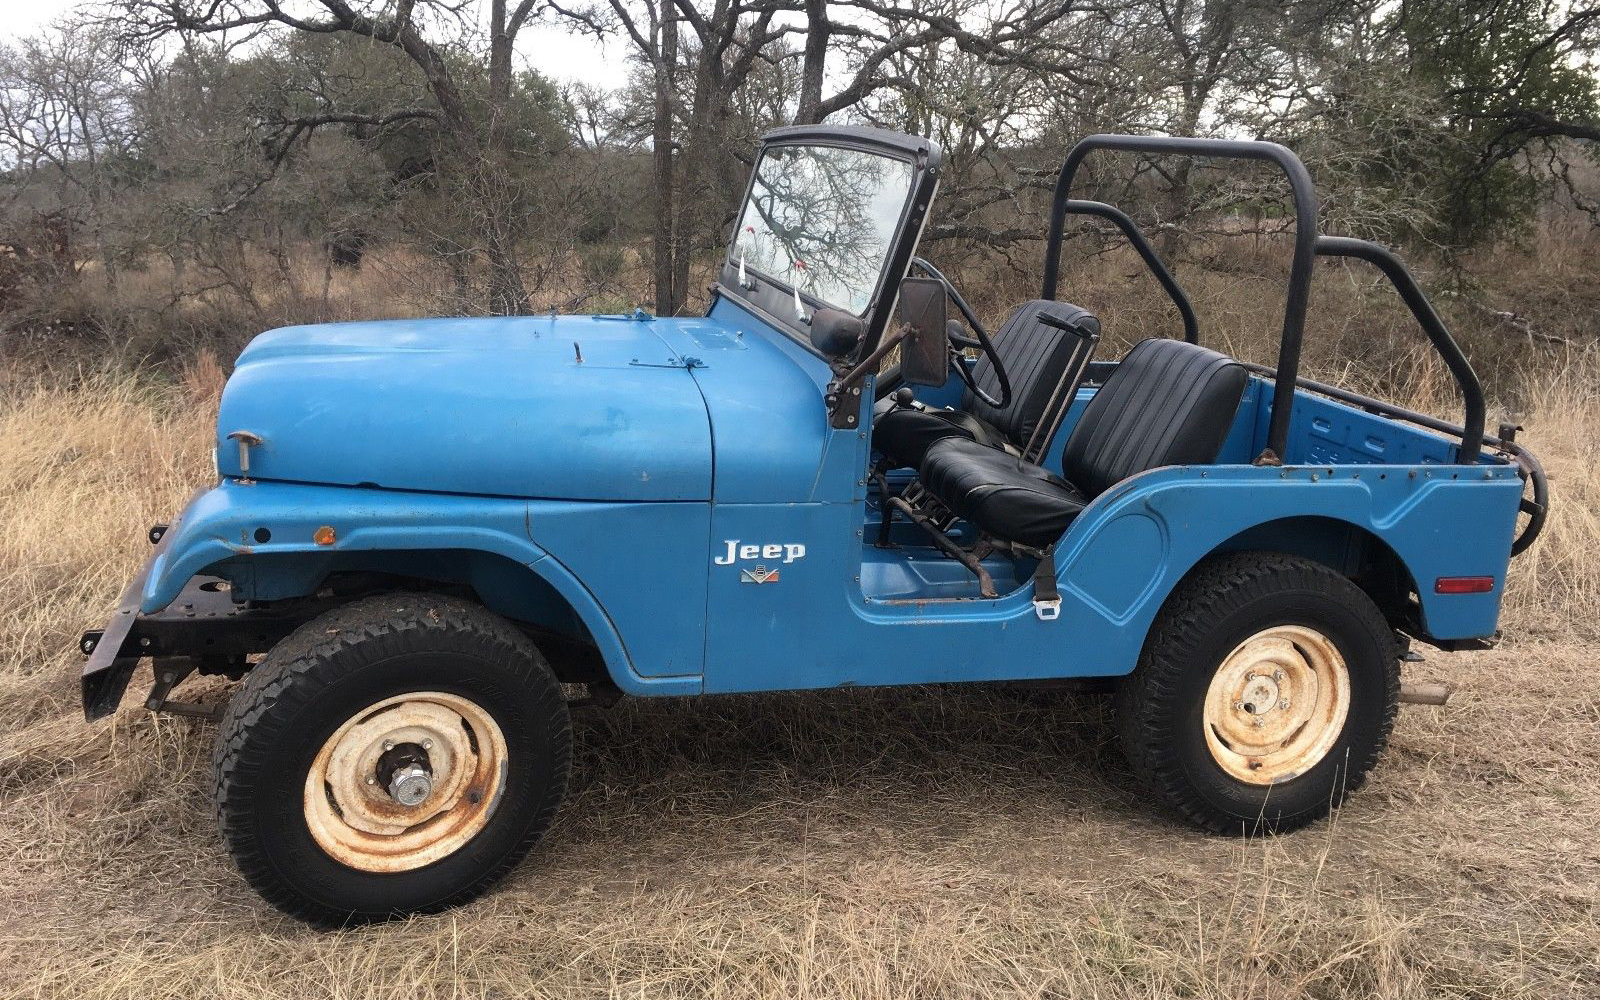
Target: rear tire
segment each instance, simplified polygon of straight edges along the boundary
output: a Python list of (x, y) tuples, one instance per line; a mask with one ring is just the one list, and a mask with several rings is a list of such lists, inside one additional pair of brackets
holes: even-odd
[(1165, 803), (1204, 829), (1220, 833), (1286, 832), (1324, 817), (1362, 784), (1387, 743), (1398, 705), (1399, 671), (1396, 637), (1371, 599), (1353, 583), (1323, 564), (1277, 553), (1247, 552), (1221, 556), (1201, 566), (1180, 584), (1157, 616), (1136, 669), (1119, 683), (1116, 715), (1124, 749), (1136, 773)]
[(257, 665), (233, 698), (222, 721), (214, 756), (215, 804), (223, 836), (244, 878), (275, 908), (318, 925), (342, 925), (439, 910), (473, 899), (510, 871), (546, 830), (564, 794), (570, 759), (570, 724), (562, 689), (532, 642), (509, 623), (466, 601), (422, 594), (395, 594), (365, 599), (327, 613), (288, 636)]

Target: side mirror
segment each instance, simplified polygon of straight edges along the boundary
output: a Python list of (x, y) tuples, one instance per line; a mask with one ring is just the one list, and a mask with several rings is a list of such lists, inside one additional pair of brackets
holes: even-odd
[(932, 278), (906, 278), (901, 284), (899, 294), (898, 321), (904, 325), (906, 332), (901, 344), (900, 376), (905, 383), (938, 387), (945, 384), (949, 374), (949, 343), (946, 290), (943, 282)]
[(840, 310), (828, 308), (818, 308), (811, 318), (809, 336), (814, 347), (826, 356), (834, 358), (844, 357), (854, 350), (865, 333), (865, 323), (859, 318)]

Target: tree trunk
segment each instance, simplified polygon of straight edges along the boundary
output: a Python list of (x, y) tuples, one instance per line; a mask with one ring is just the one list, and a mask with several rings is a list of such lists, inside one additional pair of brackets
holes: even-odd
[[(1175, 158), (1168, 188), (1165, 225), (1160, 235), (1157, 246), (1158, 253), (1171, 268), (1175, 268), (1174, 258), (1180, 246), (1182, 231), (1191, 209), (1192, 189), (1191, 180), (1195, 159), (1189, 155)], [(1186, 93), (1179, 134), (1184, 137), (1193, 136), (1197, 133), (1201, 116), (1211, 88), (1207, 83), (1197, 92)]]
[(705, 206), (714, 202), (715, 179), (710, 176), (709, 161), (711, 156), (720, 154), (724, 147), (719, 131), (710, 125), (716, 116), (710, 72), (703, 59), (697, 68), (693, 101), (679, 158), (678, 176), (680, 184), (677, 201), (672, 267), (674, 315), (687, 305), (690, 267), (695, 242), (689, 236), (701, 232)]
[(508, 189), (503, 164), (484, 164), (475, 186), (485, 219), (485, 252), (489, 262), (489, 309), (495, 315), (516, 315), (528, 313), (529, 297), (522, 277), (520, 256), (516, 249), (519, 242), (518, 224)]
[(827, 14), (827, 0), (805, 0), (808, 25), (803, 58), (800, 98), (795, 124), (816, 124), (821, 122), (821, 106), (826, 53), (831, 27)]
[(489, 260), (489, 309), (493, 314), (508, 315), (527, 313), (530, 299), (522, 278), (518, 248), (520, 241), (520, 214), (517, 209), (514, 186), (510, 178), (510, 158), (508, 120), (512, 80), (512, 35), (507, 32), (506, 0), (493, 0), (491, 8), (489, 78), (489, 98), (487, 130), (474, 185), (485, 222), (485, 250)]
[(656, 193), (654, 247), (655, 308), (658, 315), (669, 316), (676, 313), (680, 304), (676, 299), (673, 279), (676, 244), (674, 237), (674, 205), (675, 183), (673, 142), (673, 87), (677, 55), (677, 27), (670, 0), (662, 2), (655, 70), (655, 118), (653, 134), (654, 185)]

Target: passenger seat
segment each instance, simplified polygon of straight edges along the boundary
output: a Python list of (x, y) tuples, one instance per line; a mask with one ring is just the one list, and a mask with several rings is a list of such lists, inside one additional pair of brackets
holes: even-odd
[(1082, 509), (1113, 485), (1138, 473), (1164, 466), (1214, 463), (1233, 422), (1249, 377), (1241, 363), (1208, 348), (1176, 340), (1149, 338), (1132, 349), (1091, 399), (1064, 447), (1062, 476), (966, 437), (949, 436), (929, 444), (919, 471), (924, 488), (950, 510), (994, 537), (1040, 550), (1052, 545)]

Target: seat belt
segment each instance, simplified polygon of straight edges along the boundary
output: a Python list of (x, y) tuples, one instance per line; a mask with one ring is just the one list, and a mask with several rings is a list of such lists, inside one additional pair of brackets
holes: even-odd
[(1004, 449), (1009, 443), (1002, 434), (976, 416), (964, 410), (948, 409), (940, 412), (942, 417), (969, 434), (977, 442), (986, 446)]
[(1056, 580), (1056, 569), (1053, 546), (1042, 553), (1033, 575), (1034, 594), (1033, 605), (1037, 618), (1042, 621), (1054, 621), (1060, 616), (1061, 599)]

